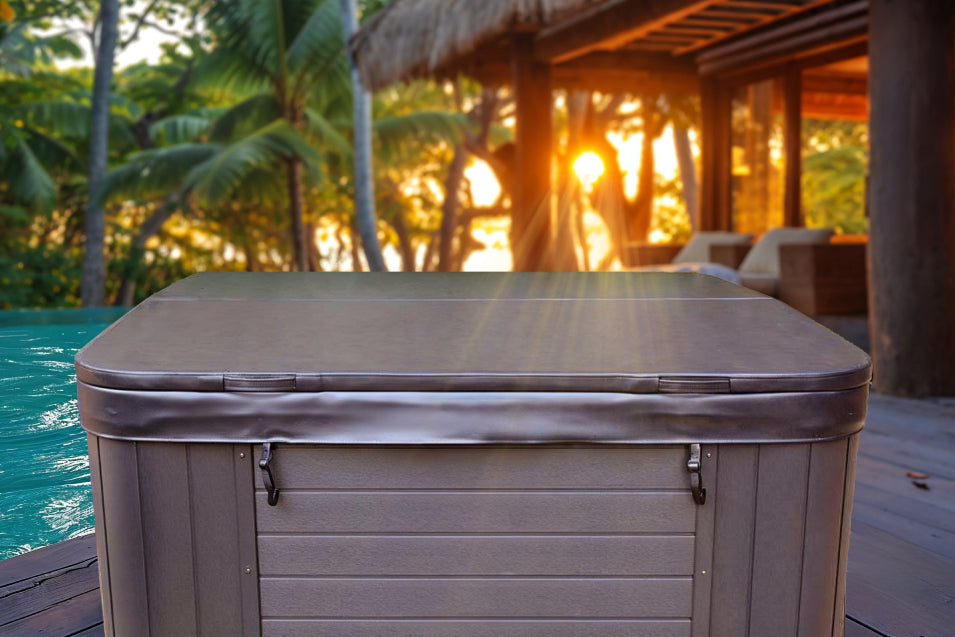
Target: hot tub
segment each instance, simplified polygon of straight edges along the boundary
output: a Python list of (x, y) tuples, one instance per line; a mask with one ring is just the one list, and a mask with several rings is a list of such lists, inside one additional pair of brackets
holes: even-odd
[(864, 353), (782, 303), (714, 278), (695, 274), (514, 274), (207, 274), (192, 276), (143, 302), (79, 353), (76, 362), (82, 424), (88, 432), (105, 623), (107, 635), (240, 635), (344, 637), (640, 637), (843, 635), (845, 569), (857, 438), (865, 417), (871, 363)]

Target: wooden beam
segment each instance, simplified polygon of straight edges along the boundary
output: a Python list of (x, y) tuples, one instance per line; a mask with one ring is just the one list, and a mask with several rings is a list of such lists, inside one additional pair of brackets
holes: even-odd
[(533, 36), (523, 34), (514, 37), (512, 53), (513, 87), (516, 105), (515, 160), (510, 241), (514, 260), (513, 267), (515, 271), (549, 270), (551, 266), (551, 196), (552, 116), (551, 67), (533, 59)]
[(563, 69), (573, 69), (581, 71), (634, 71), (669, 74), (680, 74), (696, 77), (696, 65), (691, 59), (683, 58), (676, 58), (668, 54), (650, 53), (639, 51), (592, 52), (591, 53), (559, 64), (554, 67), (555, 72), (559, 72)]
[(699, 230), (731, 230), (731, 171), (730, 134), (731, 96), (727, 87), (714, 77), (706, 77), (701, 80), (702, 135), (701, 140), (701, 177)]
[(794, 8), (799, 8), (805, 5), (812, 3), (812, 0), (721, 0), (719, 4), (735, 7), (750, 9), (755, 9), (778, 10), (781, 12), (786, 12)]
[(870, 174), (869, 183), (870, 239), (870, 299), (875, 389), (881, 393), (914, 396), (955, 396), (955, 248), (955, 84), (955, 0), (870, 0)]
[(866, 75), (853, 75), (828, 72), (818, 69), (811, 72), (803, 72), (803, 87), (805, 91), (816, 93), (827, 93), (861, 95), (868, 95), (868, 80)]
[(712, 4), (717, 0), (643, 0), (639, 2), (616, 0), (599, 6), (575, 16), (568, 20), (541, 30), (537, 35), (534, 46), (535, 55), (538, 59), (559, 62), (602, 49), (614, 49), (645, 35), (667, 23), (679, 20)]
[[(798, 4), (788, 4), (786, 9), (776, 12), (771, 11), (762, 13), (753, 27), (765, 24), (783, 19), (815, 7), (830, 3), (833, 0), (806, 0)], [(679, 49), (673, 52), (676, 55), (682, 55), (702, 49), (710, 46), (716, 41), (727, 39), (729, 35), (719, 38), (715, 38), (711, 41), (704, 42)]]
[(801, 196), (802, 154), (802, 72), (797, 66), (790, 65), (784, 78), (783, 92), (784, 96), (784, 153), (785, 157), (784, 168), (784, 226), (799, 227), (804, 225)]
[(780, 26), (765, 28), (752, 35), (742, 37), (731, 42), (715, 46), (699, 54), (697, 58), (701, 74), (711, 74), (749, 65), (764, 64), (768, 60), (826, 43), (848, 38), (858, 34), (864, 34), (867, 28), (867, 12), (868, 0), (859, 1), (798, 19)]

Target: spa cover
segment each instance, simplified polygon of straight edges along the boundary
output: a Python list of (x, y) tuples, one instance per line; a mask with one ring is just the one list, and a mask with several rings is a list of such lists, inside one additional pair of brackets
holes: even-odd
[(76, 365), (84, 427), (101, 436), (141, 440), (257, 441), (414, 443), (559, 442), (810, 441), (845, 436), (862, 428), (871, 364), (864, 352), (780, 302), (706, 275), (645, 273), (287, 274), (212, 273), (196, 275), (173, 285), (136, 307), (77, 354)]

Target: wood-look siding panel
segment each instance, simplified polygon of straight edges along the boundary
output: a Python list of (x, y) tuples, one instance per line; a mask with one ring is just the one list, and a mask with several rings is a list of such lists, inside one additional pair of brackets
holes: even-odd
[(260, 569), (263, 576), (302, 575), (320, 576), (339, 575), (375, 575), (398, 576), (433, 575), (473, 576), (484, 575), (565, 575), (588, 576), (615, 575), (693, 575), (694, 538), (690, 536), (586, 536), (580, 537), (528, 536), (261, 536), (259, 540)]
[(103, 609), (104, 634), (109, 636), (113, 635), (109, 569), (109, 557), (107, 549), (107, 535), (104, 516), (104, 508), (99, 447), (99, 437), (87, 433), (87, 439), (90, 461), (91, 483), (94, 509), (96, 550), (98, 562), (101, 601)]
[[(279, 444), (274, 447), (273, 471), (279, 488), (316, 489), (411, 489), (440, 487), (446, 489), (648, 489), (688, 489), (689, 480), (686, 469), (687, 452), (685, 446), (661, 446), (650, 448), (466, 448), (379, 448), (329, 447)], [(263, 488), (260, 472), (256, 471), (256, 487)]]
[[(239, 575), (241, 596), (243, 630), (242, 637), (261, 637), (261, 623), (259, 601), (257, 539), (253, 469), (257, 469), (257, 460), (250, 445), (233, 445), (232, 450), (233, 466), (236, 488), (236, 529), (238, 536), (238, 563), (243, 566)], [(246, 565), (251, 570), (248, 574), (245, 569)]]
[(712, 599), (713, 567), (713, 543), (715, 527), (715, 511), (718, 506), (719, 493), (714, 487), (719, 469), (719, 455), (720, 447), (716, 445), (704, 445), (701, 449), (701, 473), (702, 483), (707, 492), (705, 504), (696, 507), (697, 516), (695, 538), (694, 563), (693, 622), (692, 631), (693, 637), (708, 637), (710, 633), (710, 611)]
[(848, 438), (848, 446), (843, 494), (843, 507), (841, 536), (838, 565), (838, 575), (834, 605), (834, 625), (833, 636), (838, 637), (843, 636), (846, 613), (846, 578), (848, 567), (848, 559), (850, 536), (850, 527), (857, 466), (856, 462), (859, 444), (859, 433)]
[[(238, 498), (233, 456), (234, 447), (230, 445), (191, 445), (189, 449), (189, 470), (191, 478), (190, 500), (194, 517), (195, 571), (198, 592), (197, 596), (199, 635), (244, 635), (242, 578), (255, 579), (254, 563), (248, 557), (244, 562), (239, 533), (240, 516), (253, 517), (253, 510), (237, 511)], [(250, 575), (245, 573), (246, 567), (254, 569)]]
[(649, 618), (689, 618), (692, 608), (692, 582), (691, 578), (615, 579), (364, 579), (261, 578), (260, 583), (263, 618), (289, 617), (342, 618), (508, 617)]
[(759, 451), (755, 532), (753, 552), (753, 576), (750, 615), (750, 635), (757, 636), (792, 637), (796, 635), (799, 612), (800, 587), (803, 553), (810, 451), (809, 445), (762, 445)]
[(143, 535), (146, 564), (149, 621), (152, 634), (163, 635), (187, 635), (196, 633), (196, 593), (193, 573), (192, 518), (189, 499), (189, 478), (185, 444), (139, 443), (138, 458), (143, 528), (149, 530)]
[(277, 506), (268, 506), (264, 491), (255, 494), (259, 533), (331, 533), (335, 534), (378, 533), (693, 533), (695, 526), (695, 505), (689, 492), (639, 493), (546, 493), (496, 492), (492, 493), (402, 492), (354, 493), (332, 492), (283, 492)]
[(740, 637), (748, 634), (749, 616), (749, 602), (751, 587), (753, 534), (755, 526), (756, 478), (758, 451), (756, 445), (721, 445), (719, 451), (719, 464), (716, 481), (715, 520), (710, 635), (714, 637)]
[(428, 621), (406, 620), (267, 620), (263, 622), (263, 637), (521, 637), (690, 637), (690, 622), (686, 620), (612, 620), (598, 621), (576, 620), (542, 621), (527, 620), (517, 621), (480, 619), (476, 620), (436, 620)]
[(842, 525), (843, 497), (848, 439), (811, 445), (807, 509), (805, 525), (805, 537), (798, 634), (802, 637), (831, 636), (833, 628), (833, 616)]
[(136, 443), (118, 441), (103, 438), (99, 440), (99, 458), (103, 492), (103, 507), (110, 572), (110, 587), (113, 635), (149, 635), (149, 618), (145, 610), (148, 606), (146, 580), (147, 576), (143, 544), (143, 536)]

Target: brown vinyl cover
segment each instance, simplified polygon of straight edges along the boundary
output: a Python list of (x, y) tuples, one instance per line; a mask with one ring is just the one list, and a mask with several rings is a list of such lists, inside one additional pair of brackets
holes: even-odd
[(196, 275), (167, 288), (132, 310), (76, 355), (83, 426), (95, 434), (124, 439), (157, 440), (441, 443), (556, 441), (628, 442), (815, 440), (844, 436), (862, 428), (871, 362), (863, 352), (784, 304), (712, 277), (695, 274), (619, 273), (331, 274), (257, 274), (219, 273)]

